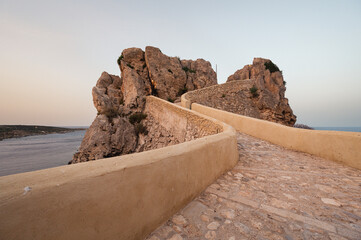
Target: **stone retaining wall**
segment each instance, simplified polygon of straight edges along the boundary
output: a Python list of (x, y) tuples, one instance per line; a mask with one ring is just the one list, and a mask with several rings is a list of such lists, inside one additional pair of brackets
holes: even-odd
[[(198, 139), (167, 147), (149, 151), (77, 164), (0, 177), (0, 237), (6, 239), (143, 239), (156, 228), (183, 207), (223, 173), (233, 167), (238, 160), (237, 144), (235, 131), (232, 127), (151, 96), (149, 110), (153, 110), (153, 117), (168, 121), (163, 127), (174, 128), (175, 134), (184, 134), (184, 127), (198, 127), (200, 136), (209, 135)], [(157, 107), (153, 109), (152, 104)]]
[(191, 109), (195, 111), (221, 121), (232, 126), (239, 131), (247, 134), (273, 143), (293, 150), (305, 152), (334, 161), (342, 163), (355, 168), (361, 169), (361, 133), (355, 132), (322, 131), (301, 129), (290, 127), (267, 121), (244, 116), (216, 109), (194, 103), (191, 103), (191, 97), (182, 95), (182, 106), (191, 106)]

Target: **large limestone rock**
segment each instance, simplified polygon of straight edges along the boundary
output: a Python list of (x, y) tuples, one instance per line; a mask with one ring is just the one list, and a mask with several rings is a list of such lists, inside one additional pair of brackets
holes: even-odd
[(184, 69), (186, 73), (187, 77), (186, 87), (188, 91), (189, 91), (215, 85), (217, 84), (217, 77), (209, 62), (204, 60), (205, 59), (197, 59), (196, 61), (188, 60), (183, 60), (181, 61), (182, 69)]
[(123, 101), (123, 94), (120, 88), (121, 88), (122, 83), (121, 79), (117, 76), (113, 75), (103, 72), (96, 85), (92, 90), (93, 100), (94, 105), (97, 110), (99, 114), (108, 114), (111, 112), (119, 112), (119, 107)]
[[(248, 94), (248, 98), (252, 101), (256, 108), (255, 107), (256, 112), (259, 112), (259, 118), (291, 126), (293, 126), (296, 121), (296, 117), (288, 103), (288, 99), (285, 96), (285, 82), (282, 75), (277, 66), (273, 64), (271, 60), (260, 58), (254, 58), (252, 65), (247, 65), (243, 68), (237, 71), (228, 78), (227, 82), (237, 80), (251, 79), (252, 81), (253, 94)], [(238, 104), (243, 104), (242, 102)]]
[(185, 92), (210, 86), (217, 84), (217, 77), (215, 72), (212, 68), (210, 62), (198, 58), (196, 61), (190, 60), (181, 60), (176, 57), (169, 57), (163, 54), (158, 48), (152, 47), (146, 47), (145, 54), (146, 63), (149, 70), (149, 77), (154, 87), (157, 96), (167, 100), (174, 100)]
[(86, 161), (95, 160), (107, 157), (117, 156), (123, 154), (132, 153), (135, 149), (137, 142), (135, 131), (133, 125), (129, 123), (126, 119), (119, 116), (117, 116), (111, 119), (105, 115), (99, 114), (95, 119), (90, 127), (87, 131), (84, 137), (80, 147), (78, 153), (75, 154), (71, 163), (83, 162)]
[[(98, 112), (94, 121), (87, 131), (82, 142), (78, 152), (73, 156), (73, 160), (69, 163), (75, 163), (147, 150), (157, 146), (166, 146), (179, 141), (175, 139), (168, 142), (162, 138), (165, 136), (172, 140), (172, 134), (163, 129), (148, 113), (149, 117), (139, 122), (130, 122), (130, 118), (134, 115), (144, 112), (146, 101), (146, 96), (151, 94), (167, 100), (173, 101), (180, 97), (180, 95), (188, 90), (198, 89), (207, 86), (217, 84), (216, 75), (209, 62), (199, 59), (195, 61), (189, 60), (181, 60), (175, 57), (169, 57), (163, 54), (158, 48), (152, 47), (146, 47), (145, 53), (141, 48), (130, 48), (123, 50), (118, 62), (121, 72), (121, 79), (120, 77), (103, 72), (92, 91), (94, 105)], [(163, 136), (159, 138), (159, 132)]]
[(176, 57), (169, 57), (165, 55), (157, 48), (148, 46), (145, 50), (145, 54), (147, 66), (149, 70), (149, 76), (153, 85), (156, 90), (156, 94), (161, 98), (166, 99), (175, 99), (177, 96), (179, 90), (185, 88), (187, 80), (187, 76), (185, 72), (182, 68), (181, 61)]

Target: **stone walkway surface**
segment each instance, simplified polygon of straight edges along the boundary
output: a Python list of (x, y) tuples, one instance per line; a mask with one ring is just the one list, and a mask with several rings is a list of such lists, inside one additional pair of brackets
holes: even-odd
[(240, 159), (236, 167), (222, 176), (211, 185), (198, 197), (156, 230), (148, 236), (147, 240), (174, 239), (223, 239), (227, 240), (250, 239), (262, 240), (267, 239), (324, 239), (337, 240), (350, 239), (361, 240), (361, 170), (356, 169), (304, 153), (288, 150), (268, 142), (239, 133), (238, 138), (238, 144)]

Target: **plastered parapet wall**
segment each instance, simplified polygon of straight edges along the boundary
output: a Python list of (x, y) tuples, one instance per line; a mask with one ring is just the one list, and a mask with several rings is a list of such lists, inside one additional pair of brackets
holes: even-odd
[(222, 126), (209, 119), (193, 113), (189, 111), (185, 111), (184, 108), (180, 108), (168, 107), (170, 102), (151, 96), (147, 97), (145, 111), (146, 113), (152, 115), (154, 119), (168, 131), (170, 132), (178, 139), (182, 142), (192, 140), (197, 138), (219, 133), (223, 131)]
[(159, 149), (117, 157), (24, 173), (0, 177), (0, 236), (4, 239), (142, 239), (189, 202), (223, 173), (233, 167), (238, 160), (237, 145), (235, 131), (232, 127), (153, 97), (149, 97), (149, 107), (158, 106), (159, 112), (153, 114), (161, 120), (169, 120), (169, 114), (174, 115), (173, 126), (179, 123), (178, 128), (182, 129), (186, 118), (185, 126), (197, 126), (201, 132), (218, 133), (187, 142)]
[[(196, 97), (192, 98), (196, 91), (181, 96), (182, 106), (190, 108), (195, 111), (219, 120), (234, 127), (237, 130), (247, 134), (273, 143), (293, 150), (305, 152), (347, 165), (356, 168), (361, 169), (361, 133), (353, 132), (326, 131), (310, 130), (294, 128), (271, 122), (232, 113), (212, 108), (195, 103)], [(208, 94), (213, 91), (216, 86), (197, 90), (197, 95)], [(232, 82), (224, 84), (229, 86)]]

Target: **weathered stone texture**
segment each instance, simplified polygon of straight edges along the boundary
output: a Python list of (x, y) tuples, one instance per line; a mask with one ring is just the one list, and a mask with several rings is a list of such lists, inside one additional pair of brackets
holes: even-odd
[(255, 87), (258, 91), (254, 94), (249, 94), (248, 99), (240, 98), (238, 103), (242, 105), (244, 101), (252, 101), (259, 113), (259, 118), (291, 126), (293, 126), (296, 121), (296, 117), (293, 112), (288, 103), (288, 99), (285, 97), (286, 83), (283, 78), (282, 72), (277, 69), (273, 70), (266, 69), (266, 64), (273, 64), (270, 59), (254, 58), (253, 65), (246, 65), (244, 68), (237, 71), (228, 78), (227, 82), (238, 80), (252, 79), (251, 87)]
[(186, 86), (187, 90), (191, 91), (192, 90), (199, 89), (217, 84), (217, 77), (209, 62), (204, 60), (205, 59), (197, 59), (196, 61), (188, 60), (182, 60), (181, 63), (182, 67), (185, 71), (187, 76), (187, 81)]
[(336, 240), (352, 239), (357, 240), (361, 239), (361, 220), (360, 191), (361, 171), (357, 169), (346, 166), (308, 154), (285, 149), (281, 147), (238, 132), (238, 148), (240, 160), (236, 166), (217, 180), (195, 199), (158, 228), (145, 239), (149, 240), (154, 239), (164, 240), (176, 234), (180, 235), (185, 239), (223, 239), (227, 240), (244, 239), (327, 239)]
[(152, 115), (154, 111), (147, 111), (147, 118), (132, 124), (128, 118), (134, 114), (145, 112), (146, 96), (155, 95), (166, 100), (174, 100), (179, 99), (180, 95), (188, 89), (192, 90), (216, 84), (216, 75), (209, 62), (199, 59), (195, 61), (189, 60), (184, 60), (192, 71), (188, 71), (182, 64), (181, 60), (175, 57), (169, 57), (163, 54), (157, 47), (146, 47), (145, 52), (138, 48), (130, 48), (123, 50), (118, 62), (121, 72), (121, 78), (117, 76), (103, 72), (92, 92), (94, 105), (99, 113), (85, 135), (78, 152), (70, 163), (81, 162), (147, 150), (163, 147), (203, 136), (202, 130), (187, 124), (182, 130), (186, 135), (181, 136), (172, 129), (168, 129)]
[(171, 99), (175, 99), (179, 90), (184, 88), (186, 84), (187, 78), (185, 71), (182, 68), (180, 60), (176, 57), (169, 57), (165, 55), (157, 48), (148, 46), (145, 50), (146, 61), (149, 72), (150, 79), (154, 86), (156, 90), (159, 97), (165, 99), (169, 98)]
[(110, 119), (110, 118), (103, 114), (99, 114), (95, 119), (92, 124), (86, 132), (80, 147), (78, 153), (75, 154), (71, 163), (81, 162), (100, 159), (106, 157), (116, 156), (120, 154), (125, 154), (130, 153), (134, 151), (137, 144), (137, 140), (134, 128), (132, 124), (130, 124), (128, 120), (119, 116)]

